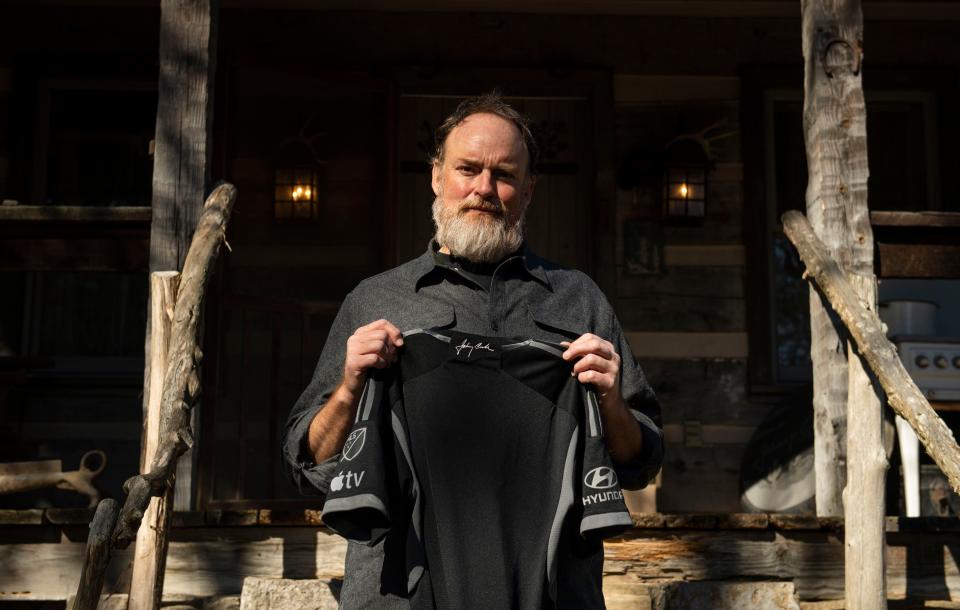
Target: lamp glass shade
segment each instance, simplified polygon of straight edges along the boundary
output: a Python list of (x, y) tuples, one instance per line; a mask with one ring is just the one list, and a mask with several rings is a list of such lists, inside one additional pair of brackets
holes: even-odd
[(275, 204), (275, 218), (280, 219), (303, 219), (318, 220), (317, 172), (314, 168), (301, 166), (276, 169), (274, 194)]

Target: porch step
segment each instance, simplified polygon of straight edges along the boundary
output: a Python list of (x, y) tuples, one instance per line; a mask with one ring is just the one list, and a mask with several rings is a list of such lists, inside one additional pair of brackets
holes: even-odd
[(295, 608), (301, 610), (337, 610), (340, 581), (315, 579), (296, 579), (245, 577), (240, 598), (240, 610), (287, 610)]
[[(636, 588), (629, 592), (613, 590), (605, 591), (608, 609), (655, 610), (740, 610), (747, 608), (754, 610), (800, 610), (792, 582), (748, 582), (700, 581), (696, 582), (675, 582), (643, 586), (645, 591), (639, 595)], [(339, 591), (339, 582), (326, 580), (302, 580), (250, 577), (244, 579), (239, 610), (286, 610), (290, 608), (309, 610), (336, 610), (338, 606), (334, 593)]]
[[(754, 610), (800, 610), (793, 582), (760, 581), (756, 582), (704, 581), (687, 582), (683, 581), (648, 586), (650, 610), (740, 610), (747, 608)], [(612, 591), (607, 594), (608, 608), (616, 607), (615, 600), (616, 594)]]

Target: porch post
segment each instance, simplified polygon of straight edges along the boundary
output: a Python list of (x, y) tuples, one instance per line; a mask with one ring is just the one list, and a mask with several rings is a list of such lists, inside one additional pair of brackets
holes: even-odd
[[(876, 279), (873, 273), (873, 239), (867, 202), (867, 160), (866, 117), (861, 78), (863, 22), (860, 0), (802, 0), (802, 33), (805, 71), (803, 116), (809, 172), (806, 213), (814, 229), (849, 278), (865, 308), (876, 311)], [(814, 373), (815, 440), (818, 515), (837, 516), (842, 505), (845, 522), (845, 595), (847, 610), (881, 609), (886, 607), (884, 560), (884, 481), (887, 464), (882, 442), (882, 411), (877, 392), (842, 324), (812, 285), (810, 295), (812, 356)], [(845, 456), (847, 481), (840, 501)]]
[[(218, 0), (161, 0), (159, 96), (155, 143), (150, 251), (150, 271), (181, 271), (210, 183), (212, 144), (212, 118)], [(174, 510), (190, 510), (193, 506), (193, 453), (192, 449), (179, 461)]]
[[(219, 0), (162, 0), (159, 51), (158, 107), (155, 137), (149, 270), (153, 272), (181, 272), (211, 181), (212, 129), (217, 21)], [(136, 550), (134, 572), (142, 577), (133, 580), (129, 608), (158, 608), (163, 584), (163, 560), (165, 549), (152, 548)], [(165, 502), (172, 497), (173, 506), (148, 512), (143, 527), (157, 527), (160, 514), (194, 509), (196, 452), (191, 449), (178, 460), (174, 490), (163, 499), (154, 502)], [(164, 370), (151, 375), (151, 322), (148, 315), (145, 341), (146, 359), (144, 382), (142, 459), (148, 444), (147, 426), (151, 379), (164, 380)], [(199, 403), (192, 411), (192, 428), (197, 439)], [(155, 388), (154, 394), (159, 395), (163, 388)]]

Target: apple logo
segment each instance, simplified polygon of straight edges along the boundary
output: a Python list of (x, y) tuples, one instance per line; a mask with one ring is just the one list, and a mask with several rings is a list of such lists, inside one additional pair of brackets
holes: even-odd
[(342, 470), (338, 476), (334, 477), (331, 481), (330, 488), (333, 493), (339, 491), (343, 488), (343, 484), (344, 476)]

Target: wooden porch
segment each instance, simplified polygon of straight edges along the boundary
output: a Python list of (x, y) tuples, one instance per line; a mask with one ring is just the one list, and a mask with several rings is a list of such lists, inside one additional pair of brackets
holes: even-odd
[[(688, 582), (711, 586), (738, 583), (790, 583), (804, 609), (841, 608), (844, 590), (843, 524), (841, 519), (759, 514), (675, 515), (635, 515), (635, 528), (606, 545), (604, 592), (610, 610), (646, 610), (662, 588)], [(165, 578), (164, 605), (176, 603), (200, 608), (217, 601), (221, 604), (237, 603), (246, 577), (322, 580), (336, 594), (342, 576), (345, 541), (322, 526), (318, 510), (273, 510), (175, 512)], [(0, 510), (0, 602), (50, 602), (44, 608), (55, 608), (76, 592), (91, 511), (86, 509)], [(886, 520), (887, 590), (891, 608), (956, 608), (960, 590), (960, 523), (954, 518), (890, 518)], [(129, 587), (131, 550), (114, 552), (103, 594), (125, 593)]]

